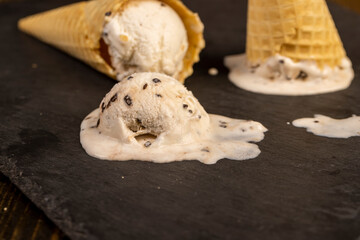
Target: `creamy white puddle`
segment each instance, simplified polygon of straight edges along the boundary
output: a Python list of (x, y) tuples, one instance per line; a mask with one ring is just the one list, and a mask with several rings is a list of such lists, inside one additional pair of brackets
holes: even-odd
[(303, 118), (295, 120), (291, 123), (296, 127), (300, 127), (307, 128), (307, 131), (319, 136), (322, 136), (332, 138), (347, 138), (355, 136), (360, 136), (360, 117), (355, 115), (351, 117), (344, 119), (334, 119), (320, 114), (316, 114), (313, 118)]
[(81, 124), (80, 140), (83, 147), (89, 155), (100, 159), (124, 161), (129, 160), (138, 160), (162, 163), (185, 160), (198, 160), (206, 164), (213, 164), (224, 158), (235, 160), (243, 160), (257, 157), (260, 153), (258, 146), (254, 143), (262, 140), (267, 129), (257, 121), (239, 120), (211, 114), (207, 114), (196, 98), (180, 83), (171, 77), (157, 73), (136, 73), (116, 84), (113, 88), (105, 97), (98, 108), (88, 115)]
[(315, 62), (311, 61), (305, 61), (295, 62), (288, 58), (280, 55), (276, 55), (267, 59), (264, 63), (250, 66), (244, 53), (239, 55), (227, 56), (224, 61), (225, 66), (230, 69), (229, 79), (237, 86), (246, 90), (258, 93), (281, 95), (310, 95), (337, 91), (348, 88), (354, 76), (351, 62), (348, 58), (344, 58), (340, 66), (333, 68), (326, 66), (322, 70), (317, 67)]

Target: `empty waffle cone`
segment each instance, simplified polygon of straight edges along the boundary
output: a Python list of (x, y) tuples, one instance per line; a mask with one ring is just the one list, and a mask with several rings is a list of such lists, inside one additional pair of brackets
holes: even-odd
[(279, 54), (283, 56), (291, 58), (295, 62), (303, 60), (311, 60), (316, 62), (320, 69), (327, 65), (331, 67), (339, 66), (346, 54), (334, 23), (325, 1), (326, 0), (249, 0), (248, 13), (246, 54), (248, 60), (251, 64), (255, 64), (263, 62), (270, 57)]
[[(49, 44), (54, 46), (83, 61), (99, 71), (115, 79), (116, 75), (107, 52), (107, 47), (101, 37), (105, 19), (105, 13), (110, 12), (120, 13), (124, 8), (126, 3), (132, 0), (94, 0), (86, 2), (80, 2), (37, 14), (21, 19), (18, 23), (19, 29)], [(187, 31), (189, 46), (186, 54), (183, 60), (183, 68), (178, 76), (178, 80), (182, 82), (193, 73), (193, 64), (199, 61), (199, 54), (205, 45), (203, 37), (203, 25), (197, 14), (192, 12), (179, 0), (160, 0), (175, 10), (182, 20)]]

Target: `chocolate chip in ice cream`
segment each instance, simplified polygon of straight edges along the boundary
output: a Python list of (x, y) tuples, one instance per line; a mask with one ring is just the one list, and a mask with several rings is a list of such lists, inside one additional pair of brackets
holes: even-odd
[(210, 152), (209, 148), (207, 147), (203, 148), (200, 150), (203, 152)]
[(133, 105), (132, 104), (132, 100), (130, 96), (128, 95), (127, 94), (124, 98), (125, 103), (129, 106)]
[(308, 76), (309, 75), (305, 72), (301, 70), (296, 78), (296, 79), (300, 79), (305, 80)]
[(101, 110), (103, 113), (106, 107), (104, 102), (102, 102), (101, 106)]
[(157, 78), (153, 78), (155, 79), (151, 80), (155, 83), (157, 83), (161, 82), (161, 80)]
[(115, 95), (114, 94), (110, 100), (111, 102), (115, 102), (116, 101), (118, 96), (117, 97), (117, 92)]

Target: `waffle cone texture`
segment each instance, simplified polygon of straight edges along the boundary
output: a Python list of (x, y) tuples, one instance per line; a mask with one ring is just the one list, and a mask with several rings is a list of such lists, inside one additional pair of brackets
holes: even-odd
[[(109, 12), (116, 13), (121, 13), (125, 8), (127, 3), (135, 0), (94, 0), (90, 1), (76, 3), (44, 12), (20, 19), (18, 23), (19, 29), (45, 42), (62, 50), (72, 56), (81, 60), (101, 72), (115, 79), (116, 79), (116, 74), (109, 61), (106, 60), (101, 53), (101, 39), (104, 23), (105, 13)], [(160, 0), (174, 9), (182, 20), (187, 31), (187, 35), (189, 44), (188, 50), (183, 60), (183, 68), (179, 75), (178, 80), (182, 82), (193, 73), (193, 64), (199, 61), (199, 53), (204, 48), (205, 44), (203, 37), (203, 25), (197, 14), (192, 12), (179, 0)]]
[(303, 60), (311, 60), (316, 62), (318, 67), (322, 68), (326, 65), (332, 68), (339, 65), (346, 54), (337, 30), (325, 0), (249, 0), (248, 11), (247, 36), (246, 53), (248, 61), (252, 64), (256, 64), (264, 62), (268, 58), (277, 54), (290, 58), (296, 62)]

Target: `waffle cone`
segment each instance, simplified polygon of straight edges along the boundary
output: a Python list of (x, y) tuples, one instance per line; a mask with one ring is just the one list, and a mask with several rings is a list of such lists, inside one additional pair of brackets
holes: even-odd
[[(45, 42), (58, 48), (88, 64), (99, 71), (106, 74), (116, 80), (115, 72), (111, 65), (109, 58), (107, 56), (107, 47), (104, 48), (101, 37), (104, 23), (105, 12), (121, 12), (129, 0), (93, 0), (86, 2), (80, 2), (37, 14), (21, 19), (18, 23), (19, 29)], [(199, 61), (199, 54), (205, 45), (203, 37), (203, 25), (197, 14), (192, 12), (179, 0), (160, 0), (175, 10), (182, 20), (186, 28), (189, 45), (188, 50), (183, 60), (183, 68), (178, 76), (178, 80), (182, 82), (193, 73), (193, 64)]]
[(249, 0), (248, 12), (246, 52), (248, 61), (252, 64), (257, 64), (276, 54), (291, 58), (295, 62), (303, 60), (312, 60), (316, 62), (318, 67), (322, 68), (326, 65), (333, 67), (340, 65), (341, 61), (346, 55), (344, 48), (331, 15), (326, 4), (325, 0)]

